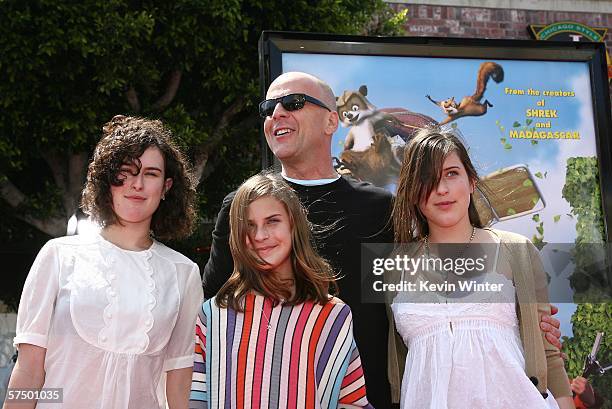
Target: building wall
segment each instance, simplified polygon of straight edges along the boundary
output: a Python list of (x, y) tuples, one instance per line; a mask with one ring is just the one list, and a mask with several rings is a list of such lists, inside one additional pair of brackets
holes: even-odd
[[(394, 2), (390, 5), (396, 10), (408, 9), (408, 17), (406, 25), (406, 34), (416, 36), (466, 37), (475, 38), (508, 39), (532, 39), (527, 30), (529, 24), (549, 24), (562, 21), (574, 21), (592, 27), (599, 27), (610, 28), (612, 24), (612, 10), (608, 13), (581, 11), (556, 11), (476, 7), (457, 5), (440, 5), (405, 3)], [(606, 38), (606, 43), (609, 53), (612, 48), (612, 34), (608, 31)], [(536, 1), (530, 3), (544, 5), (549, 2)], [(449, 3), (462, 3), (460, 2), (445, 2)]]
[[(405, 27), (407, 36), (456, 37), (497, 39), (533, 39), (528, 31), (530, 23), (546, 25), (563, 21), (573, 21), (595, 28), (608, 28), (605, 40), (607, 51), (612, 57), (612, 1), (578, 0), (571, 2), (548, 0), (531, 1), (531, 2), (492, 0), (430, 0), (425, 4), (402, 2), (388, 2), (395, 11), (407, 9), (407, 21)], [(548, 10), (509, 8), (514, 5), (526, 7), (552, 7)], [(610, 96), (612, 100), (612, 84), (609, 84)]]

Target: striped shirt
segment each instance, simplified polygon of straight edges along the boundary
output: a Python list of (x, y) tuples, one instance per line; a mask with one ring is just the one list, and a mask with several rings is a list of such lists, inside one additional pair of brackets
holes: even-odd
[(349, 306), (335, 299), (324, 305), (308, 302), (294, 306), (278, 304), (274, 306), (271, 300), (260, 295), (250, 294), (245, 297), (245, 312), (237, 312), (230, 308), (219, 308), (213, 298), (205, 302), (200, 310), (196, 326), (195, 360), (189, 408), (263, 409), (334, 408), (373, 408), (368, 402), (360, 356), (353, 337), (352, 316)]

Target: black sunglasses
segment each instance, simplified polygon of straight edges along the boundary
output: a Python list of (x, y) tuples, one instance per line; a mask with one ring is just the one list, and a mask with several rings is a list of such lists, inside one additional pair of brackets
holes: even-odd
[(265, 118), (272, 115), (277, 104), (280, 103), (286, 111), (294, 111), (302, 109), (307, 101), (309, 102), (326, 109), (331, 112), (331, 108), (327, 107), (322, 101), (304, 94), (296, 93), (295, 94), (291, 94), (281, 97), (273, 99), (269, 99), (262, 101), (259, 105), (259, 113), (262, 118)]

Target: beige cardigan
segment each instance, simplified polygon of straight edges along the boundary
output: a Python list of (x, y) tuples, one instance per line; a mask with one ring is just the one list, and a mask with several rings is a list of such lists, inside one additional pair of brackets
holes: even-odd
[[(526, 373), (541, 393), (545, 393), (548, 387), (555, 398), (572, 396), (569, 382), (559, 350), (547, 341), (539, 327), (541, 313), (551, 314), (547, 291), (547, 279), (537, 249), (527, 238), (517, 234), (499, 230), (488, 229), (500, 238), (501, 245), (499, 258), (505, 257), (511, 266), (517, 299), (520, 334), (525, 356)], [(386, 308), (389, 316), (388, 359), (388, 376), (391, 388), (393, 402), (400, 402), (401, 381), (407, 352), (406, 347), (396, 330), (390, 308)]]

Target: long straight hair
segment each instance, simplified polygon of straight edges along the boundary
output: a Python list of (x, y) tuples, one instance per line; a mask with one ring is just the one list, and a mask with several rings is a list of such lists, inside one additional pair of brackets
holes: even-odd
[[(273, 299), (277, 302), (284, 298), (290, 304), (297, 304), (309, 301), (324, 304), (328, 301), (330, 292), (336, 295), (338, 288), (334, 274), (329, 263), (316, 253), (313, 246), (311, 228), (304, 209), (296, 194), (280, 175), (266, 171), (249, 178), (239, 187), (233, 199), (230, 209), (230, 248), (234, 263), (233, 273), (218, 293), (216, 299), (217, 305), (224, 308), (229, 307), (237, 311), (244, 311), (244, 298), (247, 293), (254, 290), (265, 296)], [(263, 197), (271, 197), (282, 203), (287, 211), (291, 225), (292, 249), (290, 254), (295, 283), (295, 293), (292, 299), (290, 290), (273, 272), (264, 270), (266, 263), (247, 247), (248, 227), (248, 208), (251, 203)]]
[[(427, 128), (418, 132), (416, 136), (407, 145), (399, 175), (397, 191), (392, 213), (395, 241), (397, 243), (407, 243), (420, 240), (429, 234), (428, 222), (420, 210), (419, 205), (422, 201), (427, 199), (433, 190), (437, 187), (441, 180), (444, 160), (453, 152), (457, 154), (466, 171), (469, 180), (477, 188), (485, 190), (471, 161), (464, 145), (454, 131), (435, 128)], [(471, 194), (468, 212), (470, 221), (473, 226), (482, 228), (483, 226), (475, 206), (473, 194)]]

